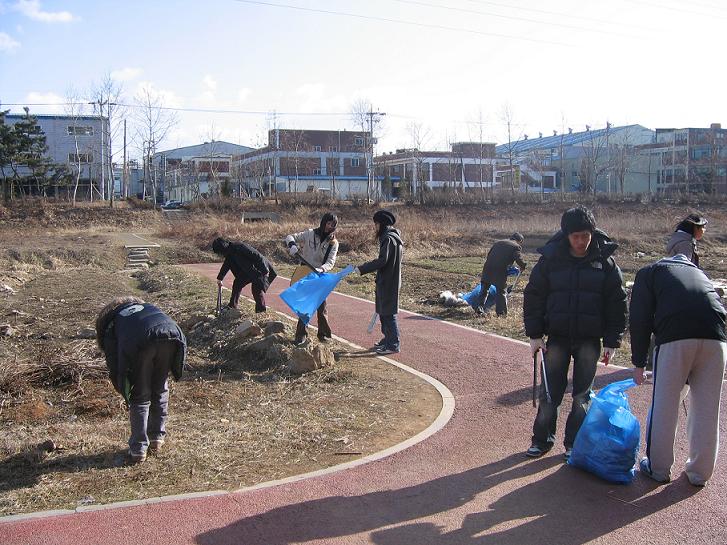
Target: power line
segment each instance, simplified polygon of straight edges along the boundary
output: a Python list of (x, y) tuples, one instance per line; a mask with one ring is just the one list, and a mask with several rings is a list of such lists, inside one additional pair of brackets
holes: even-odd
[(357, 14), (346, 12), (313, 8), (255, 0), (234, 0), (234, 1), (247, 4), (281, 8), (329, 15), (340, 16), (364, 20), (368, 20), (441, 30), (472, 34), (482, 36), (498, 38), (504, 38), (523, 41), (567, 47), (573, 47), (574, 44), (527, 37), (475, 30), (461, 27), (455, 27), (444, 25), (411, 21), (407, 20)]
[(417, 5), (421, 6), (473, 14), (510, 20), (520, 21), (558, 27), (585, 32), (592, 32), (623, 37), (636, 38), (641, 38), (639, 36), (606, 30), (586, 28), (573, 25), (545, 21), (541, 19), (537, 19), (499, 14), (471, 9), (440, 5), (416, 0), (393, 0), (393, 1), (405, 4)]

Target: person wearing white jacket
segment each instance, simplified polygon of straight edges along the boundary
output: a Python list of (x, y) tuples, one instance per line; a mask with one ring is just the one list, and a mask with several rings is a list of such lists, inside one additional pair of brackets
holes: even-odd
[[(307, 270), (312, 266), (317, 273), (329, 272), (335, 265), (339, 244), (335, 236), (335, 232), (338, 220), (335, 214), (327, 212), (322, 217), (318, 228), (313, 228), (297, 233), (289, 235), (284, 239), (291, 257), (298, 255), (303, 263), (302, 267)], [(317, 310), (318, 328), (318, 340), (326, 343), (332, 335), (327, 315), (326, 303), (325, 299)], [(307, 340), (307, 327), (300, 319), (297, 325), (295, 337), (295, 344), (305, 344)], [(292, 284), (303, 276), (297, 269), (293, 276)]]

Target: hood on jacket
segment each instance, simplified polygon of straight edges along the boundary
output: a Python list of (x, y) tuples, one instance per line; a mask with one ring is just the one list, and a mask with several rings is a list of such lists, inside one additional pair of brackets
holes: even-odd
[(380, 240), (387, 236), (395, 239), (399, 244), (403, 246), (403, 242), (400, 231), (390, 226), (386, 226), (382, 231), (380, 236)]
[(681, 243), (686, 242), (692, 243), (693, 239), (692, 235), (686, 232), (682, 231), (676, 231), (671, 234), (666, 246), (667, 254), (672, 255), (675, 246)]
[[(605, 259), (611, 256), (618, 247), (617, 243), (613, 242), (605, 232), (597, 228), (593, 231), (591, 243), (589, 246), (587, 257), (591, 259), (598, 257)], [(544, 245), (536, 250), (547, 259), (551, 259), (559, 257), (570, 257), (569, 248), (569, 244), (567, 236), (562, 230), (558, 230)]]

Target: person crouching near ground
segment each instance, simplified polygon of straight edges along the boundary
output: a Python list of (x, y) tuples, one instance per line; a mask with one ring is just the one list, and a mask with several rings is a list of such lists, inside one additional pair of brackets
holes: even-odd
[(379, 254), (377, 258), (358, 266), (355, 270), (361, 275), (376, 271), (375, 298), (375, 309), (379, 316), (383, 338), (374, 347), (378, 355), (394, 354), (400, 352), (400, 339), (397, 318), (399, 299), (399, 294), (401, 287), (401, 267), (403, 256), (403, 243), (400, 232), (392, 226), (397, 222), (395, 217), (391, 212), (384, 210), (379, 210), (373, 216), (376, 238), (379, 243)]
[(496, 315), (501, 316), (507, 316), (507, 296), (506, 289), (508, 268), (516, 261), (522, 272), (528, 264), (522, 259), (522, 244), (525, 238), (518, 232), (512, 234), (509, 240), (500, 240), (494, 243), (487, 255), (481, 277), (481, 293), (475, 309), (477, 314), (483, 314), (483, 307), (490, 285), (494, 285), (497, 291), (496, 296)]
[(663, 259), (638, 271), (632, 290), (630, 306), (630, 330), (634, 379), (637, 384), (643, 384), (650, 337), (654, 332), (656, 346), (653, 359), (653, 397), (647, 421), (646, 436), (646, 457), (639, 462), (641, 471), (658, 482), (669, 482), (674, 461), (674, 445), (682, 389), (688, 380), (690, 391), (690, 407), (687, 419), (687, 435), (689, 442), (689, 457), (686, 463), (686, 475), (693, 485), (704, 486), (712, 475), (716, 464), (719, 439), (719, 418), (721, 393), (727, 355), (727, 336), (725, 332), (725, 311), (712, 284), (705, 274), (684, 255), (679, 255)]
[[(525, 290), (523, 307), (525, 331), (529, 338), (533, 357), (541, 350), (545, 356), (545, 371), (540, 390), (539, 406), (533, 429), (531, 446), (525, 454), (530, 457), (540, 457), (554, 446), (558, 412), (567, 386), (570, 361), (573, 358), (573, 379), (572, 406), (566, 424), (564, 443), (566, 458), (570, 453), (577, 433), (586, 415), (602, 339), (604, 346), (603, 360), (606, 364), (620, 345), (626, 325), (626, 293), (623, 287), (621, 271), (611, 256), (617, 247), (603, 231), (598, 230), (592, 213), (583, 206), (568, 209), (561, 218), (561, 229), (538, 252), (542, 255), (531, 273)], [(547, 335), (547, 345), (542, 339)]]
[(251, 284), (251, 290), (255, 304), (255, 313), (266, 311), (265, 293), (277, 275), (271, 263), (261, 253), (251, 246), (242, 242), (234, 242), (218, 237), (212, 242), (212, 248), (215, 253), (225, 257), (217, 278), (218, 286), (222, 286), (223, 281), (228, 271), (232, 271), (234, 278), (229, 304), (229, 308), (237, 308), (241, 291), (247, 284)]
[[(335, 265), (339, 244), (335, 236), (338, 220), (335, 214), (328, 212), (323, 215), (317, 228), (311, 228), (301, 232), (289, 235), (284, 239), (291, 256), (299, 256), (304, 263), (295, 271), (291, 279), (291, 285), (311, 271), (311, 267), (318, 273), (329, 272)], [(328, 321), (326, 300), (324, 300), (317, 310), (318, 338), (320, 342), (326, 342), (332, 338), (332, 332)], [(307, 342), (307, 328), (305, 323), (299, 319), (297, 324), (294, 343), (301, 346)]]
[(147, 450), (158, 451), (165, 442), (168, 405), (168, 375), (170, 371), (177, 381), (181, 378), (186, 355), (186, 339), (178, 325), (157, 307), (132, 296), (115, 298), (100, 311), (96, 321), (96, 336), (98, 345), (105, 355), (110, 379), (116, 391), (120, 393), (128, 405), (131, 431), (128, 456), (131, 463), (140, 463), (146, 459)]

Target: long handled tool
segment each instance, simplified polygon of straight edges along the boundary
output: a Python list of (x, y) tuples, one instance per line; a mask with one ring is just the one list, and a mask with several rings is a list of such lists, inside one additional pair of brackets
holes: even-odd
[(217, 315), (221, 314), (222, 304), (222, 286), (218, 285), (217, 295), (216, 310)]
[(371, 334), (373, 332), (378, 316), (379, 315), (375, 312), (374, 312), (367, 328), (367, 333)]
[(522, 271), (521, 271), (517, 274), (516, 278), (511, 286), (506, 289), (508, 290), (506, 290), (508, 294), (515, 290), (517, 286), (522, 273)]
[(538, 395), (537, 391), (538, 387), (538, 370), (537, 351), (533, 356), (533, 373), (532, 396), (532, 401), (533, 407), (537, 407), (537, 399)]
[(541, 354), (542, 376), (543, 381), (545, 388), (546, 394), (546, 398), (548, 403), (552, 403), (552, 399), (551, 396), (547, 377), (546, 368), (545, 353)]

